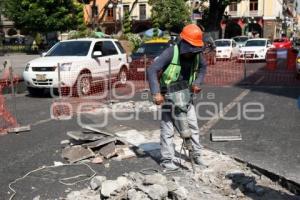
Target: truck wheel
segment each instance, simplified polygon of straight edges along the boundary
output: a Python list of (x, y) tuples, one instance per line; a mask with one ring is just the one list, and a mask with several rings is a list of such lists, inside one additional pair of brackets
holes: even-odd
[(40, 96), (44, 94), (45, 89), (41, 88), (37, 88), (27, 87), (27, 89), (30, 95), (33, 96)]

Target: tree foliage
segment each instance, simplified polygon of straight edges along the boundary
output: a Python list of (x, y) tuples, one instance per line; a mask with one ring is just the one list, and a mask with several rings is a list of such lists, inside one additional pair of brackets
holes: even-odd
[(215, 31), (219, 30), (221, 21), (222, 21), (226, 7), (229, 5), (233, 2), (239, 2), (242, 0), (202, 0), (202, 2), (209, 2), (209, 6), (208, 8), (204, 10), (203, 23), (203, 24), (207, 31)]
[(8, 1), (4, 1), (5, 12), (4, 13), (10, 20), (14, 21), (16, 27), (20, 29), (26, 30), (29, 32), (38, 33), (36, 32), (44, 33), (54, 31), (64, 31), (73, 29), (77, 29), (78, 27), (83, 25), (83, 5), (74, 0), (10, 0)]
[(165, 28), (170, 31), (173, 28), (177, 29), (181, 29), (184, 25), (190, 22), (190, 11), (188, 6), (184, 0), (149, 0), (149, 3), (152, 7), (152, 12), (158, 13), (158, 23), (160, 26)]
[(154, 39), (156, 37), (158, 37), (159, 31), (159, 27), (158, 16), (156, 12), (152, 12), (151, 14), (151, 18), (153, 30), (153, 35)]
[(123, 22), (124, 29), (124, 33), (125, 35), (131, 32), (131, 26), (130, 15), (128, 11), (126, 11), (124, 17), (124, 24)]

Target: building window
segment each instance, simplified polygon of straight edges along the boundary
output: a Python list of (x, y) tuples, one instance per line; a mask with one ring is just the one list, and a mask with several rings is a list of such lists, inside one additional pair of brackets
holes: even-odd
[(145, 20), (146, 18), (146, 4), (140, 4), (139, 7), (139, 12), (140, 20)]
[(229, 11), (234, 12), (238, 11), (237, 10), (237, 2), (232, 2), (229, 7)]
[(250, 11), (258, 11), (258, 0), (250, 0), (250, 5), (249, 8), (250, 6)]
[(114, 12), (113, 8), (108, 8), (107, 11), (107, 16), (110, 17), (114, 17)]
[(130, 8), (129, 5), (123, 5), (123, 16), (125, 16), (125, 13), (128, 12), (128, 14), (130, 10), (128, 9)]

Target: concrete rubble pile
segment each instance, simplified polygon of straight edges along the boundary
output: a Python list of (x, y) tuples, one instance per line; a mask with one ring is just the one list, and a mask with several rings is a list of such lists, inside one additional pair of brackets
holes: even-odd
[[(90, 186), (89, 190), (85, 189), (81, 191), (74, 191), (67, 196), (66, 200), (83, 199), (98, 199), (119, 200), (123, 199), (132, 200), (204, 200), (208, 199), (221, 200), (249, 200), (253, 199), (268, 200), (282, 200), (284, 195), (293, 197), (293, 194), (282, 187), (278, 183), (274, 182), (255, 169), (251, 169), (245, 164), (239, 162), (225, 155), (203, 149), (203, 156), (209, 166), (206, 168), (197, 168), (195, 175), (189, 170), (181, 170), (171, 173), (165, 173), (157, 171), (153, 169), (143, 170), (139, 172), (128, 172), (111, 180), (104, 176), (98, 175), (94, 177), (90, 181)], [(297, 199), (295, 196), (292, 200)]]
[(63, 144), (62, 157), (71, 163), (75, 163), (79, 161), (89, 161), (92, 163), (99, 164), (103, 163), (105, 159), (109, 159), (120, 160), (131, 158), (136, 156), (135, 152), (133, 151), (131, 147), (127, 142), (112, 134), (107, 132), (92, 128), (86, 126), (86, 129), (82, 131), (68, 131), (67, 134), (70, 138), (69, 140), (60, 141), (62, 146)]
[(108, 180), (103, 176), (97, 176), (92, 179), (90, 185), (91, 189), (99, 191), (100, 195), (100, 199), (105, 199), (114, 200), (118, 199), (139, 200), (152, 200), (171, 199), (182, 200), (187, 199), (188, 191), (177, 183), (175, 179), (170, 180), (165, 176), (159, 173), (155, 173), (150, 175), (145, 175), (140, 173), (130, 172), (131, 173), (126, 173), (119, 177), (115, 180)]

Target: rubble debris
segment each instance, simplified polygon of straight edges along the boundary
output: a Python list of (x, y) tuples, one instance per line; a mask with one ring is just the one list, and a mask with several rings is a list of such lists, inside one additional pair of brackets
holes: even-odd
[(131, 158), (136, 157), (136, 153), (133, 151), (128, 147), (121, 147), (123, 148), (118, 147), (116, 148), (117, 154), (119, 156), (115, 157), (115, 160), (120, 161), (122, 160)]
[(117, 181), (115, 180), (107, 180), (103, 182), (101, 188), (101, 195), (105, 197), (109, 197), (113, 192), (119, 188), (118, 185)]
[(69, 131), (68, 130), (67, 135), (73, 139), (77, 140), (78, 141), (94, 141), (99, 140), (103, 138), (104, 138), (104, 136), (97, 134), (91, 133), (85, 134), (80, 131)]
[(170, 196), (171, 194), (172, 199), (179, 200), (187, 200), (188, 198), (188, 192), (186, 188), (182, 186), (180, 187), (174, 191), (170, 191)]
[(94, 158), (93, 158), (91, 162), (95, 164), (100, 164), (104, 162), (104, 160), (103, 156), (99, 155), (98, 155)]
[(242, 135), (241, 137), (240, 129), (215, 129), (211, 131), (211, 141), (215, 142), (216, 141), (220, 142), (223, 141), (238, 141), (242, 140)]
[(130, 189), (129, 191), (128, 189), (128, 196), (127, 194), (128, 200), (150, 200), (148, 197), (148, 195), (140, 191), (138, 191), (134, 189)]
[(90, 186), (92, 190), (97, 190), (99, 187), (101, 190), (102, 183), (107, 180), (105, 176), (96, 176), (92, 178), (90, 182)]
[(163, 186), (167, 185), (167, 181), (168, 182), (166, 177), (161, 174), (157, 173), (150, 175), (146, 175), (143, 182), (144, 185), (150, 185), (157, 184)]
[(78, 145), (76, 146), (68, 147), (62, 150), (62, 157), (66, 159), (71, 163), (72, 163), (89, 158), (94, 156), (95, 155), (93, 151), (92, 151), (88, 148), (84, 148)]
[(116, 152), (116, 147), (114, 142), (112, 142), (108, 144), (103, 147), (99, 150), (99, 153), (107, 159), (108, 159), (116, 155), (117, 151)]
[(83, 129), (86, 129), (92, 132), (102, 134), (108, 136), (114, 136), (114, 134), (106, 132), (106, 131), (101, 130), (88, 126), (82, 126)]
[(62, 145), (66, 145), (70, 144), (70, 140), (63, 140), (59, 143)]
[(22, 126), (11, 128), (10, 128), (6, 131), (9, 133), (13, 133), (26, 132), (31, 131), (31, 126), (29, 125), (25, 125), (27, 126)]
[[(100, 185), (100, 183), (97, 191), (99, 200), (99, 193), (103, 193), (102, 198), (110, 200), (124, 199), (135, 200), (150, 200), (154, 199), (177, 200), (195, 200), (202, 199), (229, 200), (233, 199), (238, 200), (263, 199), (261, 200), (272, 199), (281, 199), (283, 193), (289, 196), (294, 196), (289, 192), (263, 175), (257, 173), (253, 173), (252, 169), (248, 166), (233, 159), (226, 155), (203, 149), (202, 152), (203, 159), (209, 163), (208, 168), (196, 170), (196, 174), (191, 174), (191, 172), (183, 170), (174, 174), (161, 174), (156, 169), (152, 170), (150, 175), (148, 170), (140, 170), (141, 173), (133, 172), (128, 172), (117, 178)], [(118, 144), (118, 140), (112, 141), (103, 145), (98, 146), (92, 149), (97, 157), (100, 155), (99, 151), (107, 145), (115, 146), (117, 156), (112, 158), (117, 158), (127, 150), (132, 150), (131, 146)], [(143, 140), (139, 140), (139, 138), (143, 138), (148, 141), (152, 141), (148, 137), (149, 134), (144, 134), (144, 132), (138, 132), (141, 136), (131, 138), (135, 145), (139, 146), (146, 142)], [(116, 132), (117, 137), (125, 136), (127, 141), (128, 137), (127, 132), (131, 137), (133, 133), (124, 131), (119, 136)], [(104, 162), (106, 169), (110, 167), (110, 162)], [(99, 141), (113, 137), (104, 135), (104, 138)], [(190, 168), (188, 161), (182, 164)], [(179, 144), (178, 140), (175, 136), (175, 141)], [(82, 146), (91, 142), (85, 142)], [(84, 133), (89, 135), (89, 132)]]
[(54, 161), (54, 166), (63, 166), (65, 164), (59, 161)]
[(115, 137), (107, 137), (103, 138), (103, 139), (88, 143), (86, 143), (82, 144), (83, 147), (96, 148), (107, 144), (108, 143), (114, 142), (118, 139)]
[(84, 200), (82, 199), (87, 200), (99, 200), (99, 193), (96, 191), (88, 189), (90, 188), (85, 188), (85, 189), (78, 191), (73, 191), (69, 193), (65, 199), (66, 200)]
[[(65, 146), (62, 152), (62, 157), (67, 159), (70, 163), (81, 161), (83, 160), (97, 164), (100, 164), (104, 162), (104, 159), (109, 159), (113, 157), (120, 161), (121, 160), (131, 158), (136, 156), (134, 152), (130, 148), (127, 142), (115, 136), (110, 136), (106, 133), (103, 134), (102, 131), (96, 130), (97, 132), (91, 130), (86, 131), (68, 131), (67, 134), (72, 140), (72, 143), (68, 140), (61, 141), (61, 144)], [(80, 155), (80, 158), (76, 157)], [(94, 128), (86, 127), (92, 129)], [(88, 161), (84, 159), (89, 159)]]
[(122, 176), (120, 177), (118, 177), (117, 180), (107, 180), (102, 183), (101, 188), (101, 195), (104, 197), (108, 197), (112, 195), (114, 196), (117, 195), (116, 193), (120, 192), (125, 189), (129, 187), (131, 183), (126, 177)]

